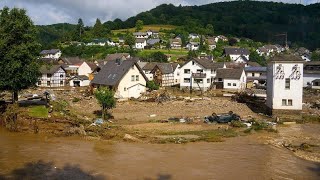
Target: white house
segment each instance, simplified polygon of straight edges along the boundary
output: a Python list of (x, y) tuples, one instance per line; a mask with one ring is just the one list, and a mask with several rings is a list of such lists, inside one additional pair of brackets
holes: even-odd
[(198, 50), (199, 50), (200, 43), (198, 42), (189, 42), (186, 46), (186, 47), (189, 51)]
[(312, 62), (307, 62), (304, 64), (303, 79), (303, 87), (306, 87), (311, 86), (313, 81), (317, 79), (320, 79), (320, 61), (310, 61)]
[(88, 76), (82, 75), (78, 75), (80, 76), (75, 76), (69, 80), (69, 85), (72, 87), (81, 87), (88, 86), (90, 85), (90, 81)]
[(147, 47), (147, 43), (146, 39), (142, 38), (137, 38), (135, 42), (135, 48), (138, 49), (144, 49), (145, 47), (146, 45)]
[(154, 73), (153, 75), (152, 71), (157, 64), (156, 62), (138, 62), (139, 65), (143, 71), (148, 80), (150, 81), (154, 80)]
[(236, 69), (228, 68), (221, 68), (217, 69), (217, 72), (215, 80), (216, 82), (221, 83), (223, 84), (222, 88), (225, 89), (241, 90), (246, 88), (246, 76), (245, 71), (241, 68)]
[(207, 41), (209, 48), (209, 50), (213, 50), (217, 47), (216, 43), (215, 38), (211, 37), (212, 38), (208, 38)]
[(188, 37), (190, 39), (199, 39), (201, 37), (199, 35), (194, 33), (190, 33)]
[(155, 83), (156, 83), (163, 87), (168, 86), (172, 86), (176, 85), (180, 83), (180, 75), (179, 71), (180, 65), (177, 63), (157, 63), (151, 72), (153, 75), (153, 76)]
[(85, 76), (89, 77), (92, 72), (97, 68), (97, 65), (95, 63), (91, 62), (83, 62), (78, 69), (78, 75), (81, 76)]
[(219, 68), (223, 68), (225, 67), (224, 63), (215, 63), (211, 60), (204, 58), (198, 59), (200, 58), (196, 58), (196, 59), (189, 60), (189, 61), (182, 66), (181, 65), (180, 72), (180, 89), (186, 89), (184, 88), (190, 89), (201, 90), (205, 91), (211, 88), (213, 83), (216, 76), (216, 70)]
[(218, 42), (220, 40), (224, 42), (228, 41), (228, 38), (222, 35), (218, 35), (220, 36), (215, 37), (215, 41)]
[(102, 86), (108, 87), (112, 89), (116, 92), (115, 97), (119, 99), (136, 98), (140, 97), (142, 93), (146, 93), (146, 86), (147, 78), (144, 74), (142, 70), (137, 63), (137, 61), (132, 58), (127, 60), (120, 60), (120, 59), (108, 61), (94, 78), (91, 82), (91, 86), (95, 88)]
[(253, 67), (249, 66), (251, 67), (245, 67), (245, 69), (244, 69), (246, 74), (247, 82), (247, 88), (249, 88), (248, 86), (259, 85), (264, 85), (266, 84), (267, 76), (266, 78), (267, 71), (267, 67)]
[(136, 39), (146, 39), (150, 36), (145, 32), (136, 32), (132, 34), (134, 35)]
[(40, 56), (41, 54), (42, 58), (45, 58), (56, 59), (56, 60), (60, 58), (62, 54), (62, 52), (58, 49), (52, 49), (50, 50), (44, 50), (40, 52)]
[[(244, 57), (249, 61), (249, 59), (250, 51), (248, 49), (242, 48), (228, 47), (230, 48), (226, 48), (225, 47), (224, 52), (227, 57), (230, 57), (231, 61), (237, 61), (243, 61), (243, 57)], [(240, 59), (240, 60), (239, 59), (240, 56), (243, 56)]]
[(66, 78), (66, 72), (64, 68), (60, 65), (42, 65), (40, 69), (41, 74), (42, 74), (38, 81), (37, 86), (42, 87), (60, 87), (65, 86)]
[(287, 55), (281, 54), (283, 55), (278, 55), (272, 58), (268, 64), (267, 71), (267, 105), (272, 113), (273, 114), (281, 110), (302, 110), (303, 85), (303, 61), (300, 57), (292, 55)]

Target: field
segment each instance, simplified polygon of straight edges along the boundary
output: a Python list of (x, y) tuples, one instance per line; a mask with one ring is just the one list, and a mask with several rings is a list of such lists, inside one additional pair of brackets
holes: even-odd
[(171, 57), (171, 61), (176, 61), (178, 58), (183, 57), (188, 55), (188, 51), (183, 49), (179, 50), (174, 50), (158, 49), (153, 49), (151, 50), (144, 50), (139, 52), (138, 55), (140, 57), (145, 58), (149, 57), (152, 53), (157, 52), (159, 51), (163, 53), (169, 57)]
[[(160, 29), (164, 29), (169, 30), (174, 29), (178, 26), (168, 25), (144, 25), (142, 30), (140, 31), (143, 32), (144, 32), (150, 29), (155, 31), (159, 31)], [(112, 30), (112, 33), (116, 34), (119, 33), (124, 33), (128, 31), (131, 32), (135, 32), (135, 28), (131, 28), (127, 29), (122, 29), (116, 30)]]

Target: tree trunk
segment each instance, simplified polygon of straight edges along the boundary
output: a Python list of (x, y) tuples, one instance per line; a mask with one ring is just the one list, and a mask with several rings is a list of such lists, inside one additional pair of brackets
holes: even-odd
[(105, 113), (106, 115), (105, 110), (105, 106), (102, 106), (102, 119), (105, 120)]
[(17, 102), (18, 100), (18, 91), (14, 91), (13, 93), (12, 102), (13, 104)]

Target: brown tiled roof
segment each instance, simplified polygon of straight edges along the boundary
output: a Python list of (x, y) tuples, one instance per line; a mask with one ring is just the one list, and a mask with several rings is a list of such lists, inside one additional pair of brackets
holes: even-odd
[(298, 56), (291, 54), (281, 54), (277, 55), (271, 58), (271, 62), (275, 61), (286, 62), (286, 61), (289, 62), (293, 61), (297, 62), (302, 61), (300, 62), (304, 62), (302, 58)]
[(240, 69), (222, 68), (224, 69), (218, 69), (217, 72), (217, 78), (228, 79), (240, 79), (243, 72), (243, 69), (242, 68)]
[(129, 55), (129, 53), (117, 53), (113, 54), (110, 54), (106, 56), (105, 61), (107, 61), (119, 59), (123, 57), (128, 57)]

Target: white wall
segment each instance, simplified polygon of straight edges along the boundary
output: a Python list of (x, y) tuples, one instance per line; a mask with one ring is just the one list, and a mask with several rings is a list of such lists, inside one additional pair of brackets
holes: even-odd
[[(302, 106), (303, 84), (303, 65), (302, 63), (292, 62), (294, 63), (287, 62), (283, 63), (278, 62), (274, 63), (270, 63), (268, 66), (267, 85), (267, 106), (273, 109), (294, 110), (302, 110)], [(294, 65), (296, 65), (297, 64), (300, 69), (301, 76), (299, 80), (292, 79), (289, 77), (292, 73), (292, 69)], [(279, 65), (280, 63), (283, 67), (284, 73), (284, 78), (282, 79), (276, 79), (276, 69)], [(292, 99), (292, 106), (283, 106), (282, 103), (282, 99)], [(285, 80), (286, 78), (290, 78), (290, 89), (285, 89)]]
[(226, 89), (235, 89), (239, 90), (247, 88), (246, 87), (246, 76), (244, 72), (243, 72), (240, 78), (241, 79), (223, 79), (223, 88)]
[(74, 87), (74, 81), (80, 81), (80, 87), (87, 86), (91, 85), (90, 84), (90, 80), (82, 80), (84, 81), (78, 80), (70, 80), (69, 85), (72, 87)]
[(174, 84), (177, 85), (175, 84), (180, 84), (180, 73), (181, 75), (180, 69), (180, 65), (178, 65), (174, 72)]
[[(37, 86), (42, 87), (60, 87), (65, 86), (66, 82), (66, 74), (64, 70), (60, 67), (54, 74), (53, 73), (49, 79), (47, 76), (47, 74), (42, 74), (42, 75), (39, 81), (41, 82), (40, 86), (37, 82)], [(50, 81), (50, 85), (47, 84), (48, 81)], [(61, 82), (62, 80), (62, 84), (60, 84)]]
[(85, 62), (81, 63), (83, 64), (78, 68), (78, 75), (81, 75), (90, 76), (88, 75), (92, 73), (92, 71), (89, 65)]
[[(230, 59), (233, 61), (237, 60), (241, 55), (238, 55), (230, 54)], [(249, 55), (242, 55), (245, 56), (249, 61)]]
[[(146, 81), (143, 77), (138, 68), (134, 65), (132, 69), (131, 67), (130, 69), (121, 80), (118, 86), (116, 94), (117, 98), (123, 99), (124, 98), (128, 98), (132, 97), (137, 98), (141, 96), (141, 93), (145, 93), (146, 91)], [(136, 79), (137, 74), (139, 76), (139, 80), (137, 82)], [(131, 80), (131, 78), (134, 74), (134, 81)]]

